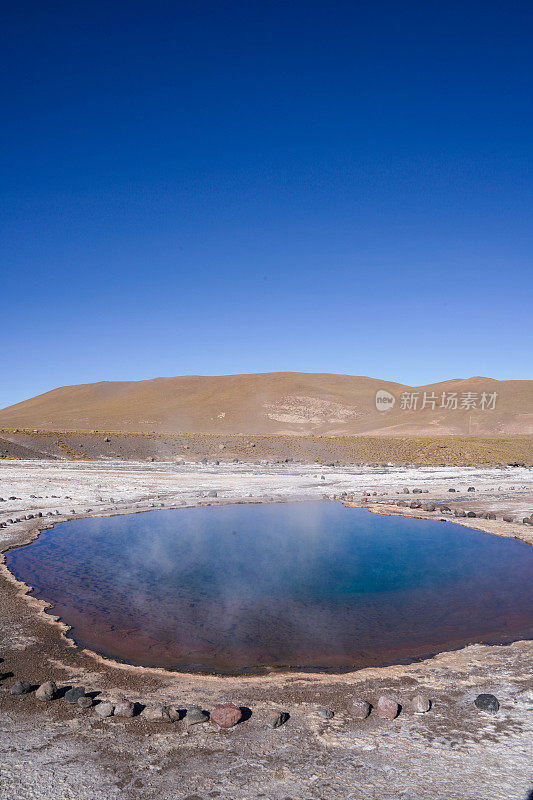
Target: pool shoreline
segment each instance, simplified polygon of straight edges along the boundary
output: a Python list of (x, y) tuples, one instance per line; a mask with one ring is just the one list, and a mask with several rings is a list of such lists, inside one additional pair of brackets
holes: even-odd
[[(365, 666), (352, 670), (319, 670), (291, 668), (252, 673), (224, 673), (176, 670), (160, 667), (136, 665), (116, 660), (95, 650), (84, 648), (68, 635), (71, 627), (59, 617), (49, 612), (53, 605), (32, 595), (33, 587), (17, 578), (7, 567), (6, 555), (10, 550), (28, 545), (38, 539), (42, 532), (50, 530), (66, 522), (89, 518), (105, 518), (158, 511), (181, 510), (193, 508), (248, 504), (255, 505), (285, 503), (309, 503), (309, 498), (280, 500), (272, 498), (256, 499), (242, 498), (206, 502), (179, 506), (175, 508), (138, 508), (133, 504), (116, 511), (105, 513), (94, 512), (60, 516), (50, 523), (31, 527), (21, 536), (21, 540), (0, 549), (0, 574), (16, 588), (17, 595), (27, 603), (38, 618), (56, 629), (65, 645), (85, 654), (99, 664), (130, 673), (141, 675), (150, 674), (169, 677), (183, 676), (209, 680), (245, 679), (261, 681), (267, 678), (283, 679), (306, 676), (355, 676), (363, 670), (379, 670), (397, 666), (403, 667), (429, 660), (444, 654), (460, 652), (471, 646), (498, 647), (507, 647), (519, 642), (528, 643), (533, 639), (511, 639), (507, 642), (495, 644), (484, 644), (480, 642), (473, 642), (456, 648), (440, 650), (428, 655), (377, 666)], [(507, 538), (513, 538), (533, 546), (533, 527), (530, 534), (527, 526), (493, 520), (446, 517), (416, 509), (375, 502), (357, 501), (335, 498), (328, 502), (339, 502), (345, 507), (365, 510), (372, 514), (456, 523), (463, 527)]]

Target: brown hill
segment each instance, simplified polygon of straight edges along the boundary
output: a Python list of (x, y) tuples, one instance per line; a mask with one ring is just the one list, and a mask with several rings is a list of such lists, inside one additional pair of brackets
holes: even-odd
[[(366, 377), (328, 374), (284, 373), (220, 376), (187, 376), (131, 382), (103, 382), (58, 388), (0, 411), (0, 427), (48, 430), (168, 432), (346, 435), (503, 435), (533, 433), (533, 381), (501, 381), (479, 377), (451, 380), (426, 386), (413, 387)], [(394, 406), (385, 411), (376, 408), (376, 392), (382, 389), (394, 396)], [(403, 408), (402, 395), (410, 400), (414, 392), (417, 408)]]

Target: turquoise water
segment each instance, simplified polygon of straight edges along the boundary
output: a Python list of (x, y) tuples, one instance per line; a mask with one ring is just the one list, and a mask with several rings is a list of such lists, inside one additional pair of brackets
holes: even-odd
[(467, 529), (451, 523), (375, 515), (331, 501), (282, 504), (241, 505), (173, 510), (68, 522), (42, 534), (33, 544), (7, 552), (8, 567), (19, 578), (33, 586), (35, 595), (54, 604), (54, 612), (72, 627), (71, 635), (80, 645), (128, 663), (216, 673), (258, 672), (272, 668), (299, 668), (336, 671), (410, 660), (474, 642), (502, 643), (533, 636), (533, 548), (521, 542)]

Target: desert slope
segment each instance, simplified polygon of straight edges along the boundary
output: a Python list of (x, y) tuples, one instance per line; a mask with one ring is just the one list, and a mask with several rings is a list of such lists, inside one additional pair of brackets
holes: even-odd
[[(245, 375), (173, 377), (131, 382), (103, 382), (58, 388), (0, 411), (0, 427), (48, 430), (105, 430), (176, 433), (251, 433), (305, 435), (508, 435), (533, 433), (533, 381), (501, 381), (479, 377), (451, 380), (426, 386), (416, 387), (366, 377), (329, 374), (265, 373)], [(384, 411), (376, 410), (375, 395), (382, 388), (395, 397), (394, 407)], [(415, 409), (402, 408), (402, 393), (417, 393)], [(424, 394), (432, 401), (422, 408)], [(458, 408), (453, 407), (452, 392), (456, 395)], [(482, 394), (488, 407), (482, 408)]]

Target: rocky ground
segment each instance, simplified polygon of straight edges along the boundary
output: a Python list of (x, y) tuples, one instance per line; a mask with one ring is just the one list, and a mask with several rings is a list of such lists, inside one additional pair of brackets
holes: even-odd
[[(533, 796), (533, 682), (531, 678), (533, 647), (528, 641), (500, 647), (477, 645), (410, 665), (367, 669), (344, 675), (291, 674), (232, 678), (178, 674), (108, 662), (71, 644), (65, 632), (2, 566), (0, 585), (0, 797), (12, 800), (60, 798), (136, 798), (314, 800), (362, 799), (524, 800)], [(449, 519), (455, 510), (496, 513), (497, 519), (457, 518), (458, 523), (533, 542), (533, 526), (521, 522), (533, 512), (531, 468), (381, 467), (318, 466), (314, 464), (194, 463), (126, 463), (119, 461), (1, 461), (0, 467), (0, 545), (3, 550), (30, 540), (44, 527), (78, 516), (114, 514), (207, 503), (313, 499), (336, 496), (379, 513), (398, 513)], [(227, 730), (210, 721), (188, 727), (186, 718), (173, 722), (152, 722), (145, 716), (100, 718), (93, 707), (86, 710), (69, 704), (63, 697), (45, 703), (32, 692), (13, 696), (10, 691), (16, 680), (26, 680), (34, 687), (51, 678), (61, 688), (83, 684), (97, 701), (116, 701), (122, 696), (149, 707), (159, 703), (182, 709), (195, 705), (210, 711), (219, 701), (250, 709), (245, 720)], [(381, 719), (374, 708), (382, 694), (392, 695), (403, 707), (396, 720)], [(482, 692), (494, 693), (501, 703), (496, 715), (479, 710), (472, 701)], [(366, 698), (374, 707), (368, 719), (356, 719), (350, 706), (354, 697)], [(430, 712), (415, 715), (410, 699), (420, 691), (432, 699)], [(403, 500), (436, 504), (435, 512), (395, 504)], [(272, 728), (271, 714), (283, 711), (291, 716), (280, 728)]]
[(218, 434), (150, 434), (109, 431), (77, 432), (73, 431), (31, 430), (0, 428), (0, 458), (34, 459), (110, 460), (198, 462), (205, 458), (226, 463), (236, 458), (248, 462), (263, 460), (274, 462), (288, 459), (309, 463), (345, 465), (355, 464), (364, 465), (377, 464), (455, 465), (460, 466), (521, 464), (533, 466), (533, 436), (522, 435), (510, 436), (321, 436)]

